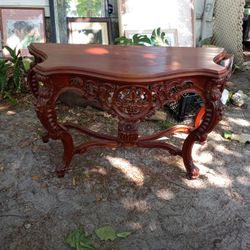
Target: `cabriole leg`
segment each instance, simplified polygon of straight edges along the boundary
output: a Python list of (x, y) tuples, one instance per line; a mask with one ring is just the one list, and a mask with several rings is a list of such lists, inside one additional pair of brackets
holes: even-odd
[[(182, 150), (182, 155), (185, 167), (186, 167), (187, 173), (188, 178), (193, 179), (198, 178), (199, 174), (199, 169), (194, 165), (192, 157), (192, 149), (195, 142), (196, 141), (201, 143), (205, 142), (208, 135), (215, 127), (221, 119), (223, 111), (223, 106), (220, 100), (221, 94), (220, 86), (219, 82), (218, 85), (211, 87), (207, 92), (205, 108), (205, 113), (201, 124), (194, 130), (190, 133), (184, 142)], [(215, 82), (211, 82), (211, 84), (213, 83)]]
[(66, 170), (68, 169), (74, 153), (74, 146), (72, 137), (65, 127), (58, 124), (57, 119), (57, 115), (55, 109), (55, 100), (53, 92), (51, 88), (47, 86), (50, 80), (46, 79), (42, 79), (45, 85), (39, 88), (37, 101), (36, 104), (36, 109), (37, 115), (42, 124), (47, 131), (46, 135), (42, 137), (43, 142), (48, 142), (49, 138), (57, 140), (59, 138), (62, 142), (64, 147), (63, 160), (62, 164), (56, 168), (56, 172), (58, 176), (64, 176)]
[(66, 171), (69, 169), (70, 163), (74, 154), (74, 146), (72, 136), (68, 133), (64, 133), (61, 135), (61, 139), (64, 147), (63, 161), (62, 165), (60, 165), (56, 168), (56, 172), (59, 178), (60, 177), (64, 177)]

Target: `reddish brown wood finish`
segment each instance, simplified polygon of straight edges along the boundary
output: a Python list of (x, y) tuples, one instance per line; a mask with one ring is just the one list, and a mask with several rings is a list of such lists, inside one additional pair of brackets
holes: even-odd
[[(32, 91), (36, 98), (36, 110), (38, 117), (48, 133), (42, 140), (46, 143), (50, 138), (62, 140), (64, 147), (63, 163), (56, 169), (58, 176), (63, 176), (69, 165), (74, 154), (82, 153), (89, 149), (96, 147), (110, 147), (133, 146), (165, 149), (174, 155), (182, 156), (189, 178), (196, 178), (200, 175), (198, 168), (194, 165), (192, 157), (192, 148), (195, 141), (204, 142), (209, 134), (222, 117), (223, 108), (220, 98), (226, 80), (230, 74), (230, 69), (217, 64), (226, 56), (224, 49), (216, 48), (174, 48), (131, 46), (94, 45), (32, 44), (29, 48), (30, 53), (35, 56), (35, 62), (29, 74), (29, 83)], [(101, 107), (119, 119), (117, 137), (98, 133), (71, 123), (58, 124), (55, 108), (56, 101), (61, 94), (69, 90), (74, 91), (80, 94), (85, 99), (98, 101)], [(150, 136), (139, 136), (138, 129), (141, 121), (150, 116), (158, 109), (171, 102), (179, 100), (184, 93), (198, 93), (204, 101), (204, 112), (198, 116), (193, 127), (181, 125), (170, 128)], [(179, 132), (183, 132), (188, 134), (181, 149), (169, 144), (161, 142), (158, 139), (166, 135), (173, 134)], [(69, 129), (73, 128), (82, 133), (92, 136), (94, 140), (75, 147)]]

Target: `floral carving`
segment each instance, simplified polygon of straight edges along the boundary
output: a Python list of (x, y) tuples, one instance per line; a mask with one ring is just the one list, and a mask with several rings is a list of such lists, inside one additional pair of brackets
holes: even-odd
[(182, 80), (184, 79), (154, 83), (147, 86), (133, 85), (120, 86), (119, 84), (111, 83), (85, 77), (77, 76), (71, 76), (68, 84), (72, 87), (80, 89), (86, 99), (91, 100), (98, 100), (101, 104), (103, 108), (113, 115), (132, 120), (141, 120), (152, 115), (158, 107), (159, 109), (166, 104), (174, 101), (178, 101), (184, 92), (192, 90), (193, 82), (190, 80)]
[(117, 89), (112, 99), (112, 104), (113, 109), (117, 112), (118, 116), (125, 118), (127, 118), (132, 120), (136, 120), (140, 118), (145, 116), (151, 108), (152, 106), (152, 96), (150, 92), (147, 88), (140, 86), (125, 86)]

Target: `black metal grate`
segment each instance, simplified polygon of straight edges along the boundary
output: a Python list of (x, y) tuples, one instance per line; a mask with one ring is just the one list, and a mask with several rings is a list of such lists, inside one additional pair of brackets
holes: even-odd
[(203, 102), (200, 96), (194, 93), (187, 93), (189, 94), (184, 94), (181, 98), (179, 102), (173, 102), (165, 106), (165, 107), (173, 116), (177, 121), (181, 122), (194, 117), (196, 115), (203, 103)]

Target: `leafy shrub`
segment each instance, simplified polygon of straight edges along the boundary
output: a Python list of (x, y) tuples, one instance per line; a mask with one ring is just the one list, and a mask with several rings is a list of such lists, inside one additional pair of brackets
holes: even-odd
[(125, 45), (144, 45), (151, 46), (151, 39), (147, 37), (147, 35), (134, 34), (132, 38), (128, 38), (124, 36), (117, 38), (115, 41), (116, 44)]
[(31, 59), (22, 57), (21, 55), (21, 51), (20, 50), (12, 49), (7, 46), (3, 47), (9, 51), (10, 57), (0, 59), (0, 93), (3, 99), (7, 99), (13, 104), (17, 103), (14, 97), (15, 96), (19, 93), (24, 92), (27, 90), (27, 73), (29, 69), (31, 61)]
[(169, 46), (168, 40), (167, 40), (165, 32), (161, 32), (161, 29), (159, 28), (155, 29), (154, 29), (150, 37), (146, 36), (148, 35), (137, 34), (139, 33), (134, 34), (132, 38), (128, 38), (124, 36), (117, 38), (115, 41), (116, 44), (125, 45), (136, 45), (155, 46)]

